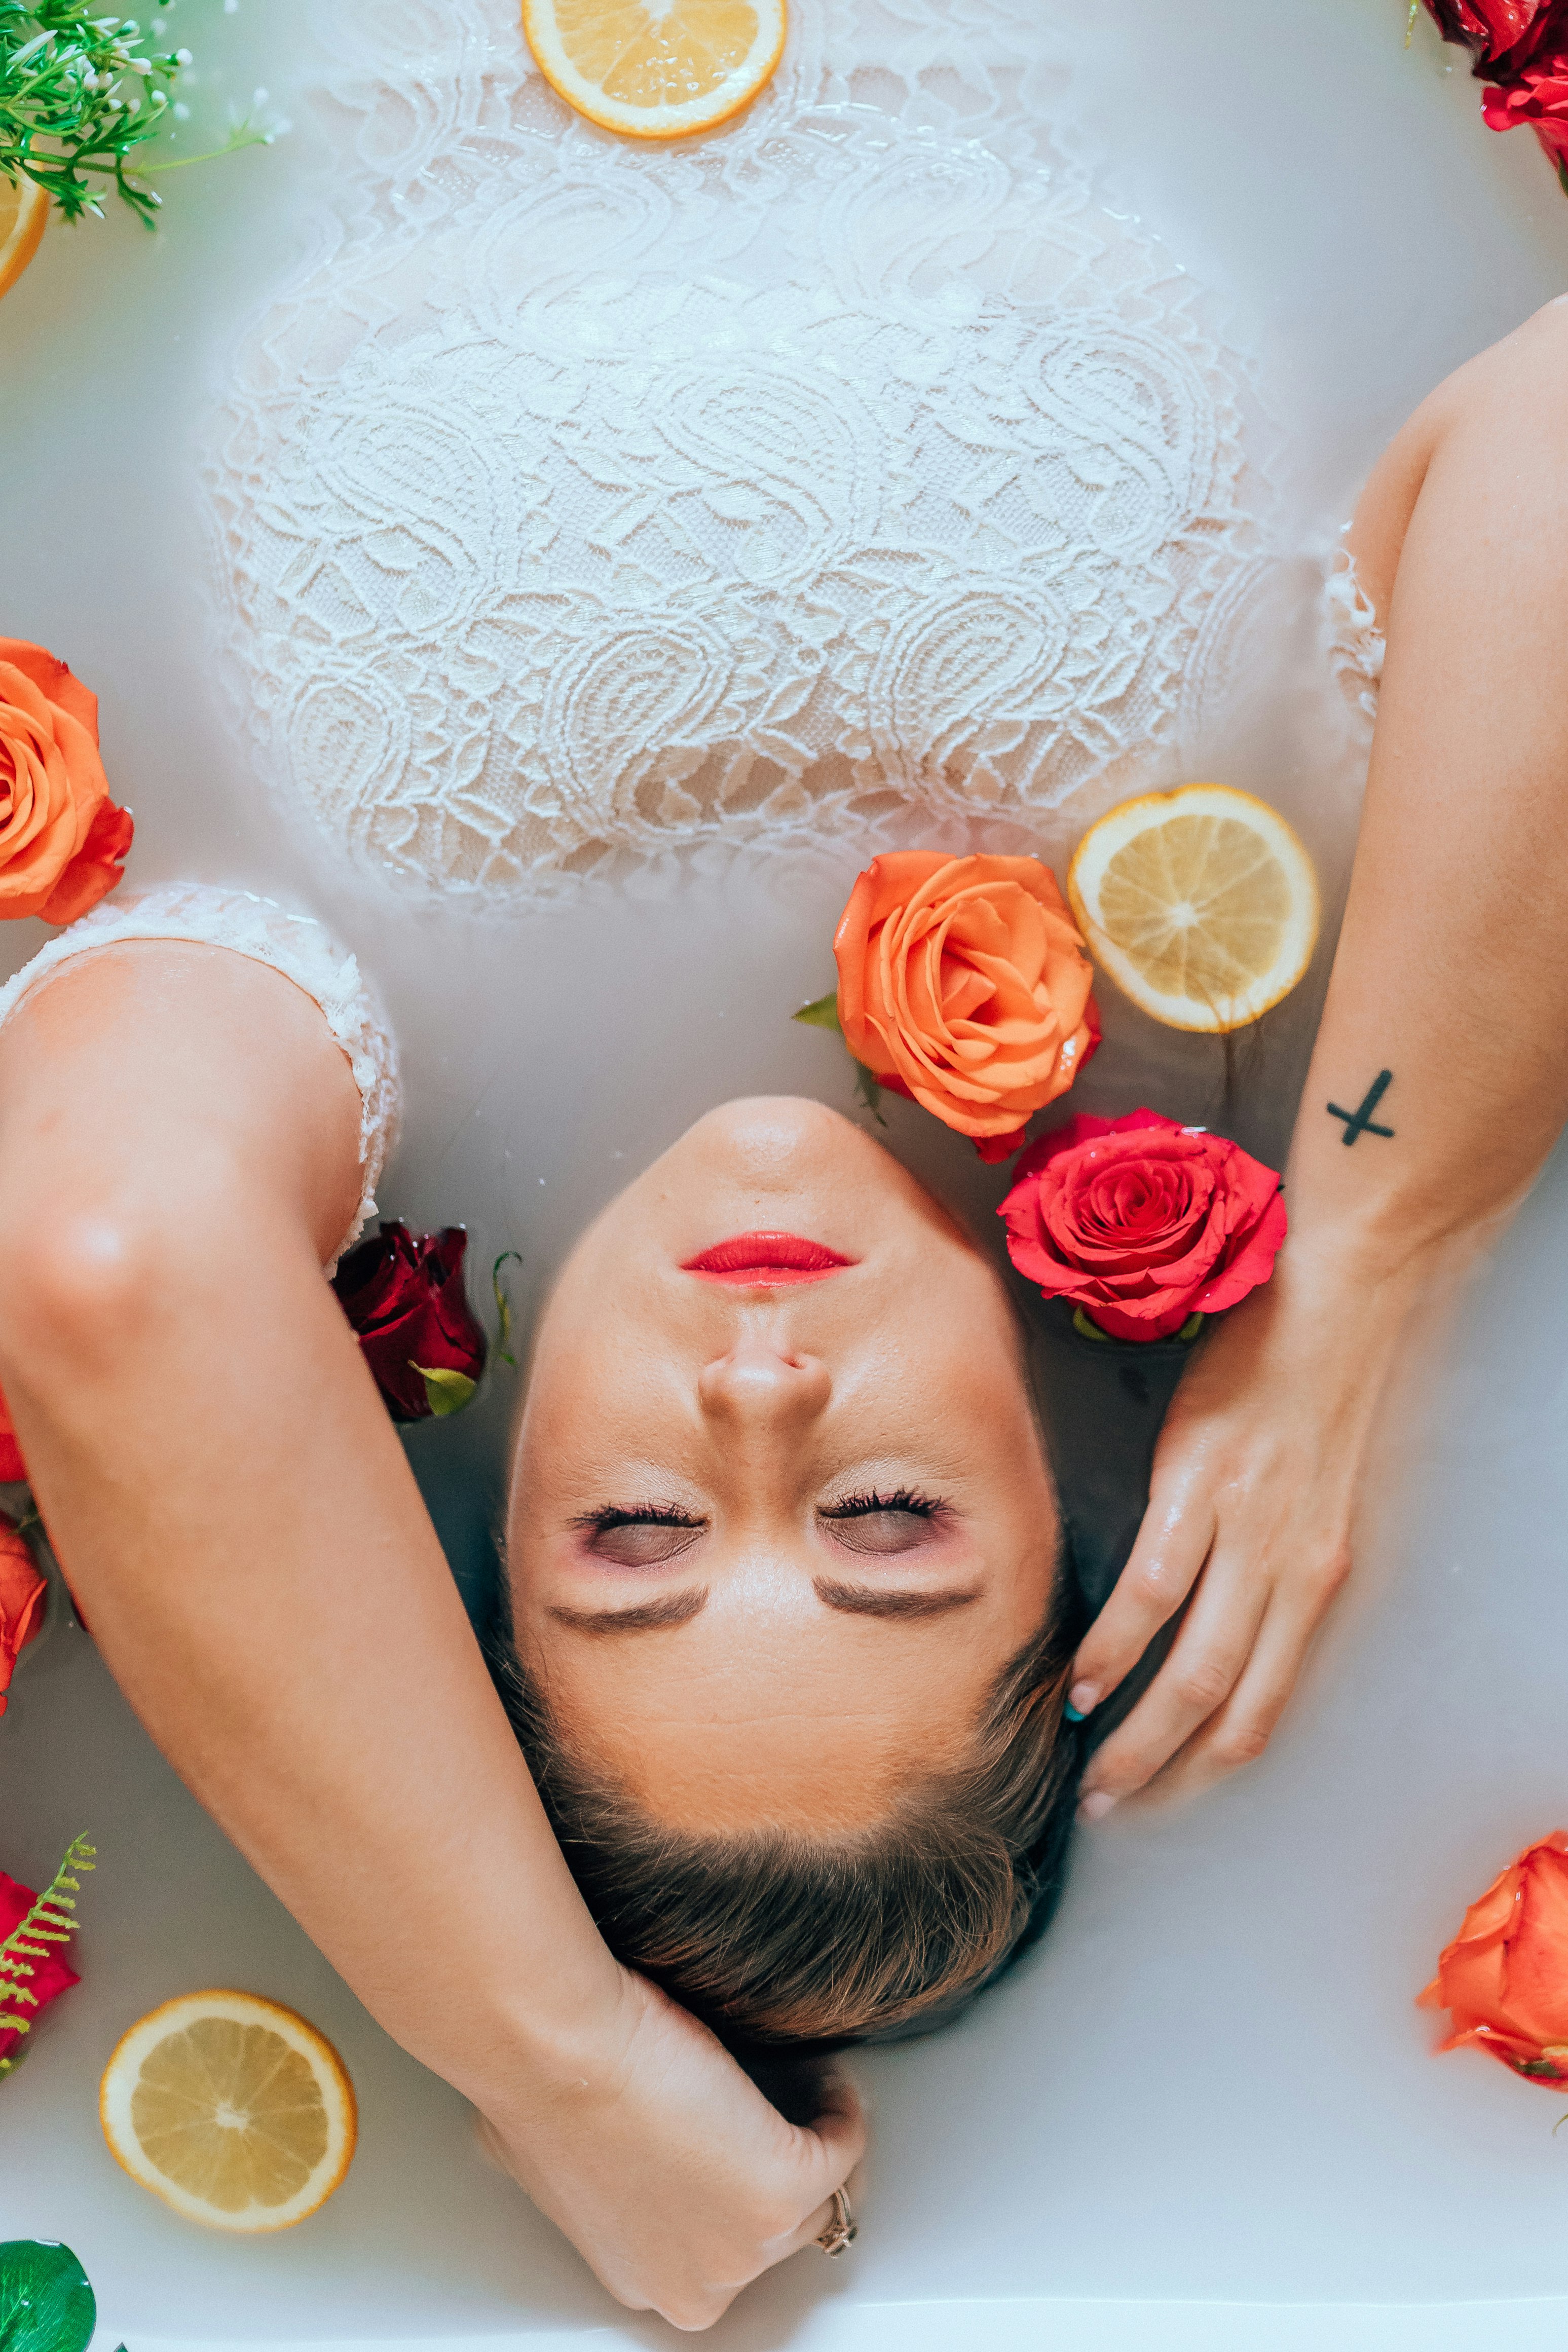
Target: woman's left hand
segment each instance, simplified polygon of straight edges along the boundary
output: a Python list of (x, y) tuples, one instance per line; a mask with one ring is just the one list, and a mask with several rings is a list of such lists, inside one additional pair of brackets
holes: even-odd
[(1071, 1703), (1087, 1715), (1118, 1687), (1162, 1627), (1188, 1604), (1172, 1651), (1143, 1696), (1092, 1758), (1082, 1786), (1086, 1819), (1149, 1787), (1162, 1795), (1191, 1794), (1261, 1755), (1290, 1696), (1319, 1624), (1350, 1571), (1352, 1514), (1366, 1442), (1411, 1288), (1409, 1272), (1377, 1275), (1291, 1241), (1281, 1254), (1274, 1279), (1228, 1314), (1202, 1347), (1178, 1389), (1156, 1452), (1149, 1504), (1132, 1554), (1075, 1659)]

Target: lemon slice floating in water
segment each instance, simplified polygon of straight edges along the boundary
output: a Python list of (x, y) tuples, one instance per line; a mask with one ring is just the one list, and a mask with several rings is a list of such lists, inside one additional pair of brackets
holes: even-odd
[(1312, 863), (1294, 832), (1272, 808), (1247, 793), (1217, 784), (1200, 783), (1126, 802), (1092, 826), (1075, 854), (1067, 880), (1070, 904), (1095, 959), (1132, 1001), (1161, 1024), (1183, 1030), (1224, 1033), (1252, 1023), (1297, 986), (1310, 962), (1319, 929), (1319, 893)]
[(747, 106), (775, 72), (787, 29), (784, 0), (522, 0), (522, 24), (531, 49), (547, 80), (572, 107), (604, 128), (647, 140), (667, 140), (714, 128)]
[(353, 2088), (334, 2050), (306, 2021), (270, 2001), (239, 1991), (213, 1990), (179, 1997), (143, 2018), (124, 2035), (109, 2061), (100, 2089), (100, 2119), (110, 2151), (130, 2176), (185, 2218), (229, 2231), (261, 2232), (287, 2228), (313, 2214), (342, 2182), (354, 2151), (357, 2126)]
[(43, 189), (24, 174), (14, 183), (0, 173), (0, 297), (9, 289), (30, 262), (45, 230), (48, 210), (48, 199)]

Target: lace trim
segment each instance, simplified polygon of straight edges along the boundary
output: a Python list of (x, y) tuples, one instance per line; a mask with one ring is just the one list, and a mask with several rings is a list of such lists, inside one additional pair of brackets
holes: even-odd
[(1330, 666), (1350, 709), (1368, 736), (1377, 715), (1379, 688), (1384, 662), (1385, 640), (1373, 607), (1358, 577), (1354, 558), (1342, 545), (1335, 551), (1325, 584), (1327, 653)]
[(1144, 782), (1178, 757), (1183, 681), (1195, 651), (1216, 677), (1224, 667), (1205, 619), (1258, 551), (1261, 488), (1243, 449), (1244, 373), (1216, 335), (1199, 289), (1135, 223), (1110, 215), (1054, 141), (1058, 70), (1037, 0), (816, 0), (795, 12), (791, 49), (775, 84), (731, 130), (671, 152), (635, 152), (568, 117), (527, 62), (512, 0), (357, 0), (330, 21), (344, 184), (319, 259), (248, 333), (206, 468), (237, 704), (260, 772), (303, 800), (329, 837), (377, 874), (448, 893), (546, 896), (588, 874), (644, 884), (698, 856), (847, 840), (867, 854), (931, 823), (1070, 832), (1086, 793), (1137, 763)]
[(108, 899), (47, 944), (0, 990), (0, 1024), (66, 961), (77, 955), (137, 940), (185, 941), (222, 947), (277, 970), (314, 999), (349, 1063), (361, 1097), (360, 1157), (362, 1197), (352, 1226), (334, 1254), (329, 1274), (376, 1210), (374, 1192), (397, 1131), (400, 1095), (395, 1043), (353, 956), (335, 947), (320, 923), (250, 893), (196, 885), (174, 885), (134, 898)]

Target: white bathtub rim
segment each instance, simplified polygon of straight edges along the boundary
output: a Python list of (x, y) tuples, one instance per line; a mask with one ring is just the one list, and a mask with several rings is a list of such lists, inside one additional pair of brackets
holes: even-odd
[[(1399, 2303), (1279, 2303), (1024, 2297), (824, 2305), (777, 2335), (747, 2328), (743, 2304), (718, 2333), (720, 2345), (740, 2341), (748, 2352), (1039, 2352), (1043, 2345), (1071, 2345), (1074, 2352), (1492, 2352), (1500, 2340), (1513, 2352), (1559, 2352), (1568, 2338), (1568, 2297), (1531, 2297)], [(680, 2340), (650, 2318), (606, 2327), (486, 2330), (460, 2335), (312, 2338), (158, 2333), (118, 2328), (106, 2312), (92, 2340), (96, 2352), (647, 2352), (647, 2347)]]

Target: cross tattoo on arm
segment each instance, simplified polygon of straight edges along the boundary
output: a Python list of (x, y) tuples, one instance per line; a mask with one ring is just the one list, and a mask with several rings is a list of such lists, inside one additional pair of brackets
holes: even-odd
[(1393, 1073), (1385, 1069), (1380, 1073), (1354, 1112), (1348, 1112), (1331, 1102), (1326, 1107), (1330, 1115), (1345, 1122), (1345, 1131), (1341, 1140), (1347, 1147), (1353, 1145), (1363, 1133), (1391, 1139), (1395, 1131), (1391, 1128), (1374, 1123), (1373, 1115), (1393, 1079)]

